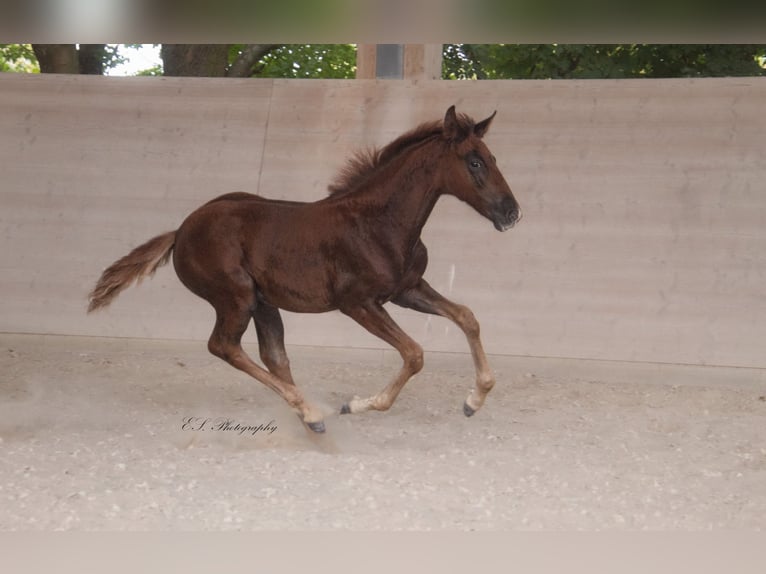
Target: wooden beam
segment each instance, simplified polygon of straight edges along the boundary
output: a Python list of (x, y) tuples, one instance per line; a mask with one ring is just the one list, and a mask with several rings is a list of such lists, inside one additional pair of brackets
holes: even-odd
[(356, 79), (376, 79), (376, 44), (357, 44), (357, 64)]
[(423, 79), (430, 80), (441, 79), (442, 75), (442, 44), (406, 44), (404, 51), (404, 71), (403, 75), (404, 79)]
[[(427, 79), (441, 79), (442, 69), (442, 44), (404, 44), (402, 79), (414, 80)], [(380, 78), (376, 57), (376, 44), (358, 44), (357, 49), (357, 79), (373, 79)]]

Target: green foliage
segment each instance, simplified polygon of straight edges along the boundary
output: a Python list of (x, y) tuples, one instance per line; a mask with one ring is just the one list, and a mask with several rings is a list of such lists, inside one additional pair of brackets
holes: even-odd
[(31, 44), (0, 44), (0, 72), (39, 73), (40, 69)]
[(134, 74), (136, 76), (163, 76), (163, 70), (162, 65), (159, 64), (152, 67), (146, 69), (140, 70)]
[(120, 44), (106, 44), (103, 49), (101, 57), (103, 65), (105, 71), (113, 68), (126, 62), (127, 60), (120, 52)]
[(766, 45), (678, 45), (604, 44), (598, 45), (566, 44), (489, 45), (483, 44), (445, 45), (443, 64), (444, 79), (579, 79), (602, 78), (644, 78), (747, 76), (766, 75), (763, 63), (766, 56)]
[[(766, 76), (766, 45), (614, 44), (587, 45), (583, 44), (446, 44), (443, 53), (443, 78), (448, 79), (548, 79), (707, 77), (736, 76)], [(348, 44), (294, 44), (274, 47), (258, 61), (253, 76), (258, 77), (287, 78), (354, 78), (356, 69), (356, 46)], [(0, 72), (39, 72), (39, 65), (30, 44), (0, 44)], [(105, 45), (101, 57), (106, 71), (122, 61), (121, 45)], [(158, 65), (137, 74), (153, 76), (162, 75), (162, 66)], [(234, 61), (244, 45), (231, 45), (229, 60)]]
[(261, 58), (255, 70), (254, 77), (287, 78), (314, 78), (335, 79), (354, 78), (356, 71), (356, 46), (349, 44), (292, 44), (279, 46)]

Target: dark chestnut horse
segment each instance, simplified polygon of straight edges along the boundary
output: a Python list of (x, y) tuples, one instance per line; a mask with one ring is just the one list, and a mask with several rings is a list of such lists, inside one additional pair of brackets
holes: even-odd
[[(133, 282), (150, 275), (172, 255), (176, 273), (186, 287), (215, 307), (217, 319), (208, 343), (209, 351), (276, 391), (314, 432), (324, 432), (323, 414), (306, 401), (294, 383), (285, 350), (283, 327), (279, 310), (308, 313), (339, 310), (399, 351), (404, 365), (391, 383), (375, 396), (350, 400), (341, 408), (341, 414), (389, 409), (406, 382), (423, 367), (423, 349), (394, 322), (384, 308), (386, 302), (450, 318), (467, 336), (477, 374), (475, 386), (463, 405), (467, 417), (480, 408), (495, 382), (479, 338), (479, 325), (469, 308), (451, 302), (434, 290), (422, 277), (427, 265), (427, 251), (419, 235), (440, 195), (448, 193), (467, 203), (503, 232), (520, 220), (519, 207), (483, 140), (495, 114), (477, 124), (466, 115), (457, 115), (452, 105), (442, 121), (423, 124), (379, 150), (357, 154), (330, 187), (330, 196), (312, 203), (278, 201), (240, 192), (218, 197), (191, 213), (178, 229), (153, 238), (107, 268), (90, 295), (89, 312), (104, 307)], [(256, 326), (260, 355), (266, 370), (254, 362), (241, 347), (241, 338), (252, 318)]]

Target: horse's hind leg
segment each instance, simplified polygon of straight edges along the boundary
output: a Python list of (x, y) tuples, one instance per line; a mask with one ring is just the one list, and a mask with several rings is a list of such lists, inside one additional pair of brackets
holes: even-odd
[(239, 296), (218, 297), (215, 302), (211, 302), (215, 308), (217, 317), (215, 326), (208, 343), (208, 347), (211, 353), (221, 358), (236, 368), (248, 374), (279, 394), (296, 412), (309, 429), (315, 432), (324, 432), (325, 429), (321, 413), (307, 402), (295, 385), (285, 381), (256, 364), (241, 347), (241, 338), (247, 328), (255, 308), (258, 304), (252, 291), (249, 297), (243, 289)]
[(376, 395), (365, 399), (355, 398), (343, 405), (340, 414), (356, 413), (372, 410), (387, 410), (393, 403), (401, 390), (409, 379), (423, 368), (423, 352), (421, 347), (405, 333), (400, 328), (379, 304), (370, 304), (362, 307), (340, 310), (354, 319), (371, 333), (382, 339), (397, 349), (403, 360), (403, 366), (395, 378), (389, 385)]
[(253, 314), (258, 340), (261, 359), (270, 372), (291, 385), (295, 384), (291, 373), (289, 360), (286, 353), (284, 343), (284, 329), (281, 317), (278, 309), (264, 301), (258, 301)]
[(422, 312), (439, 315), (448, 318), (458, 325), (464, 333), (468, 341), (476, 371), (476, 382), (474, 388), (465, 401), (463, 408), (465, 416), (472, 416), (483, 404), (487, 395), (495, 383), (494, 376), (489, 366), (480, 338), (480, 325), (469, 308), (450, 301), (433, 289), (425, 280), (421, 279), (419, 283), (413, 288), (404, 292), (392, 301), (396, 304)]

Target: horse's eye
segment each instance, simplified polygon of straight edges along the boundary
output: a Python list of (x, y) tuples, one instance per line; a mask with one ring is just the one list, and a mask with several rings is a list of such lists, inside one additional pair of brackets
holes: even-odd
[(482, 164), (481, 160), (476, 159), (472, 159), (469, 164), (471, 168), (475, 169), (479, 169), (482, 165)]

